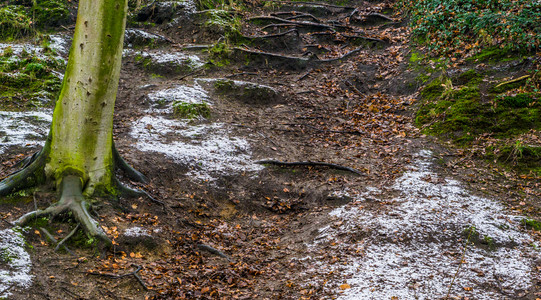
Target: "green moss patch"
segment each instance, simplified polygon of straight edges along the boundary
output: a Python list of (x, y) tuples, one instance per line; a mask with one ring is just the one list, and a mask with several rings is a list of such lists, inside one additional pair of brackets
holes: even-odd
[(32, 21), (28, 14), (27, 10), (23, 7), (18, 5), (8, 5), (0, 8), (0, 40), (7, 40), (9, 41), (17, 39), (30, 34), (34, 32), (32, 25)]
[(176, 117), (183, 119), (193, 119), (201, 117), (209, 118), (211, 113), (210, 106), (206, 103), (196, 103), (174, 102), (173, 105), (173, 110)]
[(14, 55), (12, 49), (9, 47), (5, 49), (0, 57), (0, 108), (7, 110), (16, 110), (37, 107), (52, 107), (60, 89), (61, 80), (54, 72), (60, 72), (64, 67), (64, 62), (52, 56), (38, 56), (24, 51), (18, 55)]

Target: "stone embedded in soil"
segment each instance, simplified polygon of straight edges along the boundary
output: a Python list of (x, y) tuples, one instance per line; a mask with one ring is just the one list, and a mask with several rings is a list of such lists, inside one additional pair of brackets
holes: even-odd
[(25, 248), (25, 241), (21, 234), (11, 229), (0, 230), (0, 292), (1, 290), (0, 296), (2, 299), (7, 298), (13, 294), (9, 291), (14, 287), (27, 288), (31, 285), (33, 276), (31, 274), (32, 263), (29, 255)]
[(135, 60), (142, 65), (142, 67), (157, 74), (166, 75), (182, 74), (190, 72), (203, 66), (204, 64), (198, 56), (194, 55), (188, 55), (182, 52), (176, 51), (164, 51), (160, 50), (140, 51), (135, 51), (128, 49), (124, 49), (124, 55), (127, 56), (135, 55)]
[(10, 147), (15, 146), (19, 146), (23, 147), (31, 145), (42, 145), (47, 135), (49, 126), (52, 121), (51, 112), (37, 112), (33, 111), (25, 112), (12, 112), (0, 111), (0, 154), (5, 152)]
[[(339, 250), (350, 254), (342, 257), (343, 266), (329, 265), (321, 261), (316, 264), (314, 270), (324, 268), (335, 269), (346, 279), (335, 283), (335, 287), (346, 282), (352, 287), (342, 293), (339, 299), (426, 299), (439, 299), (446, 296), (453, 277), (457, 271), (461, 257), (465, 253), (463, 263), (452, 287), (450, 295), (480, 299), (500, 299), (506, 295), (515, 297), (531, 288), (540, 275), (533, 272), (533, 261), (538, 254), (532, 246), (533, 239), (519, 229), (520, 217), (508, 215), (501, 204), (496, 201), (472, 195), (456, 181), (440, 178), (430, 170), (430, 152), (423, 150), (410, 170), (397, 179), (391, 189), (401, 195), (391, 199), (381, 199), (382, 194), (391, 192), (370, 189), (346, 206), (333, 210), (330, 215), (337, 219), (332, 223), (341, 225), (324, 227), (310, 248), (319, 249), (331, 242), (338, 243)], [(346, 238), (361, 234), (362, 239), (352, 240)], [(465, 249), (465, 241), (469, 238), (471, 244)], [(358, 254), (352, 253), (348, 249), (356, 249)]]
[(194, 85), (193, 87), (182, 85), (180, 85), (169, 89), (161, 90), (154, 92), (148, 95), (148, 100), (149, 98), (151, 104), (151, 108), (150, 112), (156, 112), (171, 113), (173, 112), (172, 105), (173, 103), (178, 102), (194, 104), (198, 104), (209, 103), (210, 99), (206, 91), (202, 89), (199, 85)]
[(188, 168), (187, 176), (205, 180), (212, 181), (222, 176), (260, 170), (262, 166), (252, 163), (250, 147), (248, 141), (242, 138), (231, 136), (228, 129), (222, 124), (216, 123), (212, 124), (192, 125), (187, 121), (171, 120), (161, 117), (145, 116), (135, 123), (130, 134), (137, 142), (136, 147), (140, 150), (161, 153)]
[(222, 78), (207, 78), (201, 79), (202, 78), (196, 80), (196, 82), (207, 88), (214, 90), (217, 94), (225, 96), (232, 100), (237, 100), (249, 104), (271, 104), (279, 101), (281, 97), (279, 92), (270, 86), (258, 84), (250, 82), (233, 80)]
[(163, 45), (168, 43), (166, 39), (163, 37), (155, 34), (149, 33), (140, 29), (129, 28), (125, 30), (124, 46), (131, 48), (135, 46), (146, 46), (150, 45), (155, 46)]

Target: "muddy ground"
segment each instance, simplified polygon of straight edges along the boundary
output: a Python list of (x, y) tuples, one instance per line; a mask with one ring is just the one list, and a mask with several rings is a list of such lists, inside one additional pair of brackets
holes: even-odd
[[(182, 8), (172, 20), (158, 21), (160, 13), (147, 18), (159, 24), (138, 29), (167, 38), (155, 48), (131, 45), (125, 54), (115, 113), (114, 133), (116, 145), (123, 157), (151, 180), (148, 185), (132, 182), (119, 171), (119, 178), (127, 184), (145, 190), (164, 205), (142, 197), (102, 201), (94, 213), (117, 244), (113, 252), (100, 252), (79, 234), (67, 244), (74, 256), (62, 250), (56, 251), (39, 226), (61, 239), (75, 227), (69, 218), (41, 222), (24, 233), (31, 262), (32, 285), (7, 284), (1, 294), (14, 299), (337, 299), (540, 299), (539, 233), (519, 225), (523, 214), (536, 218), (541, 199), (523, 191), (516, 175), (497, 172), (487, 162), (476, 160), (419, 132), (412, 123), (418, 94), (417, 74), (408, 67), (409, 39), (405, 21), (393, 10), (393, 2), (358, 2), (346, 8), (330, 5), (287, 3), (266, 6), (255, 2), (243, 15), (242, 34), (252, 36), (282, 33), (292, 28), (265, 28), (266, 22), (248, 22), (248, 18), (284, 11), (293, 17), (309, 11), (304, 20), (331, 27), (302, 25), (284, 36), (256, 41), (229, 54), (228, 62), (223, 65), (207, 51), (185, 49), (186, 45), (209, 45), (224, 33), (202, 26), (201, 14)], [(2, 204), (2, 219), (8, 222), (37, 206), (44, 207), (55, 200), (55, 192), (43, 187)], [(172, 100), (210, 104), (209, 117), (182, 121), (174, 117)], [(0, 176), (8, 175), (15, 161), (35, 151), (36, 145), (13, 144), (3, 150)], [(253, 163), (259, 160), (326, 162), (355, 169), (358, 173), (321, 166), (279, 166)], [(246, 94), (247, 86), (229, 79), (259, 84), (256, 94)], [(137, 270), (138, 276), (114, 277)], [(36, 126), (46, 132), (47, 120)], [(212, 78), (225, 78), (221, 87)], [(171, 67), (173, 60), (183, 67)], [(214, 66), (202, 65), (213, 59)]]

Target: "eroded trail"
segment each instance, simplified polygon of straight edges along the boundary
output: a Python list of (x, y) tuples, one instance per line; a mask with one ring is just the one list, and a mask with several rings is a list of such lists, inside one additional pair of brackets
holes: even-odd
[[(408, 33), (405, 22), (393, 10), (393, 2), (353, 2), (347, 5), (282, 1), (247, 3), (244, 11), (232, 14), (242, 20), (235, 31), (217, 25), (216, 17), (233, 18), (229, 13), (196, 9), (194, 2), (166, 2), (145, 6), (136, 14), (136, 28), (127, 31), (121, 82), (115, 113), (115, 143), (124, 158), (152, 180), (146, 185), (123, 179), (126, 184), (143, 189), (162, 202), (164, 206), (139, 198), (114, 200), (93, 212), (118, 247), (113, 255), (97, 254), (92, 247), (86, 248), (83, 235), (68, 243), (77, 256), (56, 252), (40, 227), (62, 239), (71, 229), (65, 224), (37, 219), (35, 230), (26, 230), (25, 237), (31, 245), (33, 284), (10, 285), (13, 280), (4, 280), (4, 293), (22, 298), (89, 299), (334, 299), (535, 299), (539, 292), (539, 235), (520, 226), (523, 218), (506, 210), (503, 195), (487, 186), (469, 186), (463, 182), (470, 175), (439, 163), (457, 154), (420, 135), (412, 119), (418, 84), (407, 69)], [(24, 147), (44, 139), (50, 119), (41, 111), (0, 112), (0, 131), (3, 177)], [(49, 191), (16, 196), (23, 202), (3, 205), (2, 219), (10, 220), (37, 206), (46, 207), (54, 197)], [(356, 172), (321, 166), (280, 166), (255, 164), (259, 160), (326, 163), (351, 168)], [(68, 32), (53, 39), (58, 55), (67, 56)], [(225, 36), (230, 50), (219, 50)]]

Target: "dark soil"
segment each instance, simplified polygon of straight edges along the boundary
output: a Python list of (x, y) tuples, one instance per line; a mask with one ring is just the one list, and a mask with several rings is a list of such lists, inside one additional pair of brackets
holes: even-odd
[[(351, 197), (337, 195), (338, 190), (362, 191), (366, 186), (379, 187), (391, 186), (420, 149), (431, 149), (440, 163), (434, 167), (440, 175), (466, 182), (472, 193), (501, 199), (512, 209), (534, 216), (538, 215), (541, 199), (524, 192), (518, 175), (493, 172), (489, 163), (465, 155), (462, 150), (439, 144), (434, 138), (421, 135), (412, 120), (416, 100), (415, 73), (408, 69), (408, 32), (402, 19), (383, 20), (372, 13), (385, 13), (392, 18), (392, 2), (356, 2), (348, 3), (359, 11), (349, 18), (353, 10), (318, 6), (310, 8), (310, 13), (322, 21), (337, 20), (344, 27), (336, 32), (310, 27), (298, 28), (299, 34), (252, 43), (248, 49), (295, 57), (286, 59), (234, 51), (228, 65), (201, 69), (197, 74), (155, 76), (132, 57), (124, 59), (115, 113), (114, 131), (117, 148), (126, 160), (151, 179), (148, 185), (131, 182), (120, 173), (120, 180), (149, 192), (154, 198), (164, 202), (163, 206), (143, 198), (121, 198), (117, 201), (105, 199), (96, 211), (100, 222), (117, 243), (113, 252), (105, 252), (85, 243), (84, 237), (73, 239), (67, 244), (78, 256), (55, 250), (37, 228), (26, 235), (33, 261), (34, 284), (28, 290), (13, 288), (13, 299), (333, 299), (342, 290), (315, 283), (340, 278), (340, 274), (330, 272), (326, 278), (310, 278), (305, 271), (312, 266), (301, 258), (310, 254), (304, 243), (312, 242), (320, 228), (331, 222), (327, 212), (351, 201)], [(192, 166), (182, 164), (160, 153), (139, 151), (135, 148), (136, 140), (129, 134), (134, 121), (147, 114), (149, 93), (181, 84), (192, 85), (195, 78), (221, 78), (225, 77), (267, 85), (280, 92), (280, 100), (248, 102), (218, 94), (212, 94), (213, 104), (210, 118), (202, 123), (224, 123), (231, 135), (249, 140), (254, 161), (264, 159), (287, 161), (317, 161), (343, 165), (360, 171), (363, 175), (322, 167), (287, 167), (267, 166), (260, 172), (223, 175), (213, 184), (186, 175)], [(180, 49), (182, 44), (211, 44), (221, 36), (206, 29), (198, 18), (186, 17), (172, 29), (162, 15), (159, 24), (145, 30), (165, 36), (171, 41), (159, 50)], [(37, 207), (45, 207), (55, 199), (55, 192), (44, 188), (14, 204), (2, 204), (2, 219), (9, 221)], [(244, 14), (243, 19), (279, 11), (297, 11), (304, 8), (295, 3), (281, 7), (253, 4)], [(8, 175), (12, 163), (36, 149), (15, 148), (2, 155), (0, 177)], [(47, 223), (49, 231), (58, 238), (65, 236), (74, 226), (67, 217)], [(242, 34), (248, 36), (279, 33), (278, 29), (261, 29), (265, 24), (243, 23)], [(125, 228), (141, 226), (153, 231), (152, 237), (126, 237), (121, 234)], [(95, 274), (128, 274), (137, 266), (143, 267), (138, 273), (145, 287), (132, 275), (117, 279)], [(215, 248), (228, 256), (231, 261), (204, 249), (201, 244)], [(520, 299), (535, 299), (540, 292), (539, 285)], [(328, 62), (320, 61), (340, 57), (354, 50), (359, 51), (345, 59)], [(358, 231), (351, 238), (358, 241), (366, 236)], [(323, 255), (330, 263), (335, 258), (333, 252)], [(353, 35), (371, 38), (375, 41), (346, 37)], [(298, 59), (317, 56), (305, 63)], [(195, 52), (205, 59), (210, 54)]]

